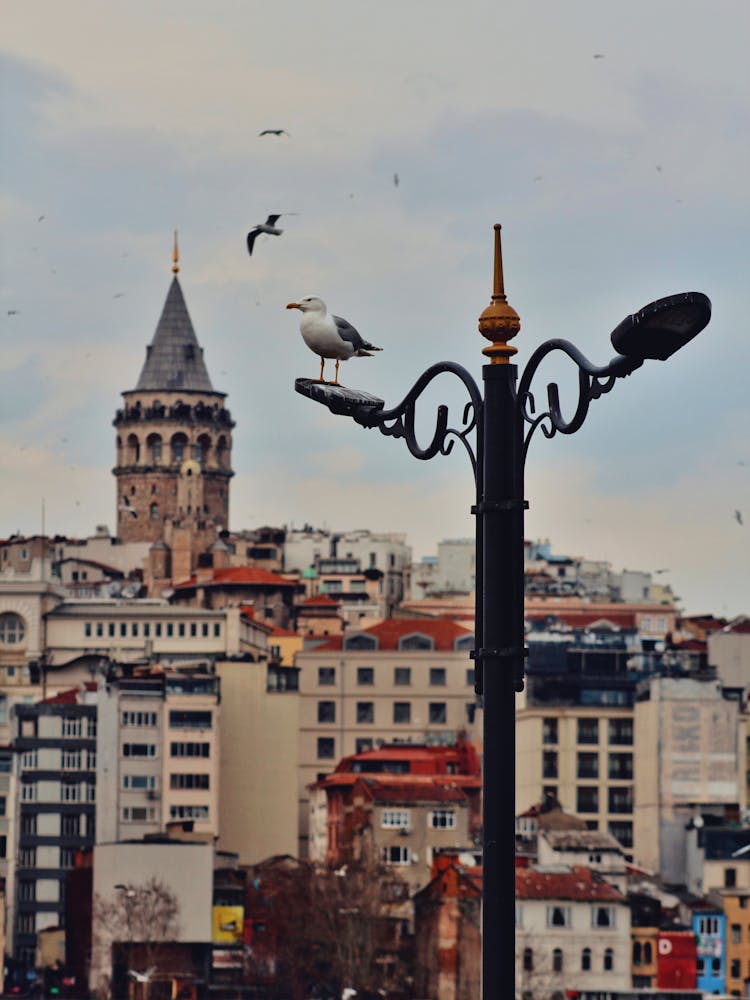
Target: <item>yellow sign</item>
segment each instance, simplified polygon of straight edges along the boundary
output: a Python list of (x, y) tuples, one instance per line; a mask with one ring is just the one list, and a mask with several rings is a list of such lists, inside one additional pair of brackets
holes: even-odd
[(213, 943), (220, 944), (242, 944), (243, 935), (244, 908), (240, 906), (214, 906), (212, 925), (213, 930), (212, 937)]

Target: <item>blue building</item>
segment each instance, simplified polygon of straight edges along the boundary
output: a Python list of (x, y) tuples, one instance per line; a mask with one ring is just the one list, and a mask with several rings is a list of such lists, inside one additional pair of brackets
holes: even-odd
[(697, 953), (697, 988), (704, 991), (706, 995), (723, 995), (725, 991), (725, 938), (726, 928), (725, 915), (719, 910), (702, 910), (693, 914), (693, 930), (696, 937)]

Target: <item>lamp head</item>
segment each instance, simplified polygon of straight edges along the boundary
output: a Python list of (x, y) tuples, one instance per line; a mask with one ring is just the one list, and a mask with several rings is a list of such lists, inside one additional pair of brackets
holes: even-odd
[(618, 354), (642, 360), (651, 359), (666, 360), (704, 329), (711, 317), (711, 302), (707, 296), (698, 292), (685, 292), (659, 299), (647, 305), (621, 322), (611, 333), (611, 342)]

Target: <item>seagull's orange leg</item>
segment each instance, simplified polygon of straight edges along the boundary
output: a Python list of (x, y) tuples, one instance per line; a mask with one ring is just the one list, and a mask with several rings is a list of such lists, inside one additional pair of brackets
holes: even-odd
[(339, 359), (336, 359), (335, 370), (335, 375), (334, 380), (332, 384), (334, 385), (338, 385), (340, 383), (338, 382), (339, 364), (340, 363)]
[(324, 364), (325, 360), (321, 355), (320, 362), (320, 373), (318, 381), (320, 382), (324, 382)]

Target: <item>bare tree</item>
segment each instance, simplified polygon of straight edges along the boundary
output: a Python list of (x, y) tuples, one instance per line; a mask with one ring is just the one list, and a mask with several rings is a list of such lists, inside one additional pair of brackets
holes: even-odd
[(516, 934), (517, 977), (516, 992), (518, 1000), (557, 1000), (565, 995), (564, 982), (565, 978), (561, 967), (556, 967), (554, 952), (544, 940), (544, 936), (532, 931), (521, 931)]
[(101, 996), (111, 996), (112, 946), (118, 944), (127, 946), (128, 972), (137, 984), (142, 1000), (148, 1000), (149, 984), (159, 967), (159, 954), (164, 944), (174, 940), (179, 932), (179, 908), (176, 897), (169, 887), (154, 875), (142, 884), (130, 883), (115, 886), (117, 894), (114, 898), (105, 898), (98, 894), (94, 897), (92, 937), (99, 967), (95, 969), (95, 987)]

